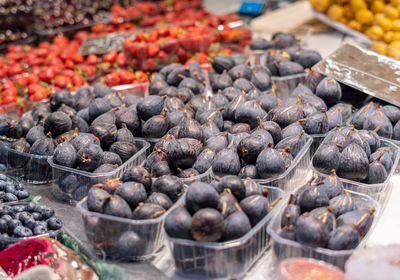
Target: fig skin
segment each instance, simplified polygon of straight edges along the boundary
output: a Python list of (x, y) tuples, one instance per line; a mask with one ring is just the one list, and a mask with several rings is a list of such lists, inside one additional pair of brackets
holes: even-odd
[(46, 134), (51, 131), (52, 136), (55, 137), (72, 129), (72, 121), (68, 115), (63, 112), (59, 111), (56, 112), (52, 113), (45, 119), (44, 124), (44, 133)]
[(217, 210), (210, 208), (205, 208), (200, 210), (192, 217), (191, 228), (191, 233), (193, 238), (198, 241), (204, 241), (209, 242), (218, 241), (222, 237), (224, 230), (224, 221), (223, 217)]

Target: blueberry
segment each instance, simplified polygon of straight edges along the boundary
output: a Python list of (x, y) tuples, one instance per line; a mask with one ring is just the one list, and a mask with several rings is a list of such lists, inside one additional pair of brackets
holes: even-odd
[(41, 214), (44, 219), (47, 219), (53, 216), (54, 216), (54, 210), (51, 208), (47, 206), (41, 206), (38, 212)]
[(20, 184), (15, 185), (15, 190), (20, 191), (24, 191), (25, 190), (25, 186), (23, 184), (19, 183)]
[(38, 212), (32, 212), (32, 216), (36, 221), (41, 220), (43, 219), (42, 215)]
[(56, 230), (60, 229), (63, 225), (62, 221), (58, 218), (56, 217), (52, 217), (47, 220), (47, 225), (50, 230)]
[(7, 180), (7, 176), (3, 174), (0, 174), (0, 181), (6, 181)]
[(30, 194), (27, 190), (18, 190), (15, 192), (15, 196), (20, 200), (22, 200), (27, 198), (31, 195)]
[(0, 219), (0, 233), (4, 233), (8, 232), (8, 228), (7, 221), (3, 219)]
[(37, 226), (37, 222), (31, 217), (29, 218), (28, 218), (23, 221), (23, 225), (28, 228), (32, 230)]
[(18, 219), (22, 222), (23, 222), (28, 219), (31, 219), (32, 217), (31, 213), (27, 212), (20, 212), (19, 217), (18, 215)]
[(6, 221), (7, 222), (13, 219), (12, 218), (11, 216), (7, 214), (8, 215), (4, 215), (0, 218)]
[(15, 213), (21, 212), (25, 211), (26, 208), (25, 205), (16, 205), (12, 207), (12, 212)]
[(0, 189), (1, 191), (5, 191), (7, 184), (7, 182), (5, 181), (0, 181)]
[(36, 205), (34, 202), (29, 202), (26, 206), (26, 211), (31, 212), (37, 211), (36, 210), (37, 206)]
[(2, 205), (4, 206), (0, 206), (0, 216), (6, 215), (10, 213), (11, 209), (11, 207), (7, 205)]
[(6, 193), (3, 198), (3, 201), (6, 202), (18, 201), (18, 197), (15, 194), (11, 193)]
[(28, 228), (22, 226), (18, 226), (14, 229), (13, 234), (16, 237), (28, 237), (33, 235), (32, 231)]
[(8, 239), (10, 236), (6, 233), (4, 233), (0, 235), (0, 239)]
[(5, 192), (8, 193), (15, 193), (16, 190), (14, 185), (11, 183), (12, 184), (7, 184), (5, 188)]
[(46, 227), (41, 224), (37, 225), (36, 225), (33, 230), (33, 234), (35, 235), (39, 235), (44, 234), (48, 232)]
[(8, 221), (7, 226), (8, 224), (8, 231), (11, 235), (13, 233), (15, 228), (19, 226), (23, 226), (22, 225), (21, 221), (15, 219), (11, 219), (13, 220)]

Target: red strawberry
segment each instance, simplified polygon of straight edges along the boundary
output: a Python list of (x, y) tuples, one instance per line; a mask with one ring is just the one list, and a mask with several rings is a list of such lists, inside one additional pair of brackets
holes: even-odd
[(74, 76), (73, 74), (72, 80), (72, 84), (75, 86), (79, 86), (77, 87), (84, 85), (85, 82), (83, 77), (80, 75), (76, 74)]
[(19, 64), (12, 64), (14, 65), (9, 65), (7, 69), (7, 75), (10, 76), (14, 76), (20, 74), (24, 72), (24, 68)]
[(146, 59), (142, 66), (144, 71), (152, 71), (156, 69), (157, 65), (157, 64), (154, 58), (149, 58), (147, 59)]
[(118, 72), (114, 72), (107, 74), (105, 77), (105, 81), (107, 85), (107, 86), (111, 87), (115, 86), (120, 85), (120, 80)]
[(50, 83), (52, 79), (56, 76), (56, 72), (54, 68), (52, 67), (48, 67), (43, 69), (39, 72), (39, 76), (40, 80), (44, 81), (45, 82)]
[(148, 45), (148, 55), (149, 57), (153, 57), (157, 55), (160, 50), (160, 45), (157, 43), (151, 43), (149, 44)]
[(170, 53), (178, 50), (179, 46), (179, 44), (177, 40), (172, 38), (168, 38), (161, 44), (162, 50), (163, 50), (168, 53)]
[(120, 84), (130, 84), (135, 80), (135, 76), (131, 71), (127, 70), (120, 70), (119, 72), (118, 70), (120, 80)]
[(25, 87), (27, 86), (29, 82), (27, 77), (23, 75), (21, 76), (15, 80), (14, 79), (14, 84), (17, 85), (19, 85)]
[(158, 57), (160, 62), (163, 64), (167, 64), (169, 59), (168, 54), (164, 51), (163, 50), (159, 52), (157, 57)]
[(92, 54), (91, 54), (87, 57), (86, 62), (87, 64), (92, 65), (97, 65), (99, 63), (99, 59), (96, 55)]
[(116, 62), (119, 66), (120, 67), (126, 67), (128, 64), (127, 58), (125, 53), (124, 52), (120, 52), (122, 53), (119, 53), (117, 57)]
[(59, 75), (55, 77), (54, 81), (54, 85), (60, 88), (66, 88), (72, 84), (72, 81), (70, 77), (65, 76), (61, 75)]
[(116, 61), (118, 54), (116, 51), (112, 51), (108, 53), (103, 56), (103, 62), (108, 62), (112, 64)]
[(40, 80), (38, 76), (35, 74), (30, 74), (27, 76), (28, 80), (28, 84), (30, 85), (34, 84), (38, 84)]

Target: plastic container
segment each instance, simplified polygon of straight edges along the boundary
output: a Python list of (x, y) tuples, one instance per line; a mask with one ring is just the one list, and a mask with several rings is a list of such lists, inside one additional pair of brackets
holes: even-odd
[(12, 176), (17, 177), (26, 182), (32, 184), (46, 184), (52, 182), (52, 170), (51, 166), (47, 163), (49, 156), (38, 155), (17, 151), (6, 145), (4, 147), (6, 151), (7, 155), (7, 168), (8, 172), (11, 172)]
[[(52, 186), (54, 196), (60, 200), (70, 202), (82, 200), (87, 195), (89, 188), (93, 185), (111, 178), (120, 178), (127, 169), (133, 166), (141, 164), (146, 158), (146, 153), (150, 146), (147, 142), (136, 138), (135, 143), (138, 148), (138, 152), (119, 167), (113, 171), (105, 173), (99, 173), (87, 172), (55, 164), (52, 157), (48, 157), (48, 163), (52, 169), (52, 178), (54, 182)], [(62, 183), (65, 179), (66, 182)]]
[(294, 160), (292, 164), (285, 172), (280, 175), (273, 178), (265, 179), (260, 179), (254, 180), (263, 185), (265, 185), (277, 187), (286, 191), (290, 190), (293, 185), (299, 184), (299, 182), (305, 182), (310, 170), (311, 160), (310, 148), (313, 142), (313, 138), (309, 135), (305, 135), (307, 140), (304, 146), (298, 154)]
[[(0, 250), (2, 250), (19, 241), (41, 237), (47, 237), (55, 239), (58, 239), (58, 237), (62, 229), (61, 227), (61, 229), (43, 234), (39, 235), (21, 238), (15, 237), (8, 237), (6, 238), (2, 235), (0, 235)], [(26, 205), (29, 203), (27, 202), (17, 202), (19, 203), (12, 204), (12, 206), (19, 205)]]
[[(391, 147), (394, 152), (393, 166), (386, 179), (385, 182), (377, 184), (370, 184), (364, 183), (342, 178), (339, 178), (343, 184), (345, 189), (346, 189), (361, 193), (368, 195), (373, 198), (382, 203), (386, 200), (388, 193), (390, 189), (389, 187), (392, 176), (396, 170), (399, 162), (400, 156), (400, 151), (399, 147), (390, 141), (384, 138), (380, 138), (381, 140), (381, 147), (385, 147), (387, 146)], [(312, 167), (313, 175), (325, 178), (330, 174), (324, 174), (316, 170), (314, 166), (311, 163)], [(321, 144), (321, 146), (325, 144), (325, 139)]]
[(25, 110), (25, 100), (22, 100), (22, 102), (18, 103), (19, 102), (2, 105), (0, 105), (0, 114), (4, 114), (14, 120), (19, 120), (20, 118), (23, 114)]
[(148, 96), (148, 89), (149, 83), (140, 83), (138, 84), (134, 84), (120, 85), (112, 87), (112, 90), (118, 94), (121, 98), (128, 94), (130, 94), (134, 95), (138, 97), (143, 97)]
[[(270, 235), (274, 245), (272, 246), (274, 255), (278, 261), (283, 259), (297, 257), (303, 257), (319, 259), (334, 265), (342, 269), (343, 269), (347, 260), (355, 250), (343, 250), (337, 251), (324, 248), (304, 246), (298, 242), (282, 238), (278, 234), (281, 229), (281, 216), (283, 212), (283, 207), (278, 214), (272, 220), (267, 229), (268, 234)], [(357, 247), (364, 247), (368, 238), (372, 232), (375, 225), (380, 214), (381, 206), (377, 201), (366, 195), (350, 191), (355, 205), (357, 209), (367, 209), (373, 206), (376, 210), (374, 214), (374, 220), (368, 232)]]
[(7, 168), (8, 155), (8, 151), (6, 148), (7, 145), (9, 147), (11, 143), (16, 141), (16, 139), (13, 139), (2, 136), (0, 136), (0, 163), (1, 167), (0, 170), (6, 170)]
[[(164, 237), (163, 226), (165, 218), (174, 208), (181, 204), (182, 196), (171, 208), (162, 215), (154, 219), (140, 220), (136, 220), (118, 217), (90, 211), (87, 208), (86, 197), (77, 204), (77, 208), (81, 213), (86, 235), (91, 245), (95, 251), (99, 251), (104, 254), (108, 258), (130, 260), (144, 260), (149, 258), (155, 254), (161, 248), (164, 243)], [(122, 252), (117, 243), (120, 236), (128, 230), (137, 234), (137, 244), (131, 243), (128, 246), (132, 246), (129, 252)]]
[(166, 234), (170, 249), (174, 259), (177, 274), (181, 274), (184, 277), (201, 279), (208, 278), (224, 278), (229, 279), (242, 277), (267, 248), (270, 240), (268, 235), (266, 229), (270, 221), (274, 216), (287, 201), (288, 195), (281, 190), (275, 187), (265, 186), (268, 191), (268, 199), (270, 203), (279, 197), (283, 198), (268, 215), (263, 218), (260, 222), (241, 238), (226, 242), (200, 242), (192, 240), (178, 239), (170, 237)]
[(293, 90), (297, 87), (299, 83), (304, 83), (307, 75), (307, 73), (302, 73), (298, 74), (292, 75), (282, 77), (272, 76), (271, 80), (276, 89), (277, 94), (281, 99), (285, 99), (289, 98)]

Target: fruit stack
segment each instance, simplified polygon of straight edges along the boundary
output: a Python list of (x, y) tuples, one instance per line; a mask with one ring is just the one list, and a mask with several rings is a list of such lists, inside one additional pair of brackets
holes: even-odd
[(195, 25), (195, 26), (183, 28), (178, 26), (162, 27), (148, 33), (140, 32), (136, 35), (135, 39), (130, 38), (126, 38), (123, 44), (124, 50), (131, 61), (131, 66), (137, 69), (142, 69), (146, 71), (152, 71), (157, 69), (170, 63), (177, 62), (184, 63), (193, 56), (196, 52), (206, 52), (210, 46), (211, 42), (211, 32), (205, 25)]
[(273, 249), (278, 259), (282, 259), (297, 256), (304, 256), (321, 258), (343, 269), (345, 263), (355, 249), (370, 231), (378, 214), (377, 211), (380, 207), (376, 201), (365, 195), (345, 190), (343, 184), (335, 174), (326, 178), (315, 181), (313, 177), (306, 185), (298, 187), (291, 196), (288, 205), (276, 216), (268, 227), (268, 232), (274, 241)]
[[(189, 188), (186, 194), (184, 203), (172, 211), (166, 218), (164, 226), (176, 267), (179, 272), (198, 276), (214, 278), (235, 278), (244, 274), (268, 245), (268, 239), (265, 235), (267, 224), (281, 206), (285, 197), (284, 193), (278, 188), (262, 186), (250, 179), (242, 180), (236, 176), (229, 175), (209, 184), (198, 182), (193, 183)], [(214, 261), (197, 261), (210, 259)]]
[(34, 7), (34, 1), (28, 0), (21, 1), (13, 0), (6, 0), (2, 1), (0, 9), (0, 39), (1, 49), (4, 49), (4, 45), (8, 43), (12, 43), (16, 41), (23, 41), (27, 39), (31, 33), (34, 21), (33, 13)]
[(174, 203), (178, 201), (184, 193), (186, 187), (178, 177), (167, 175), (153, 181), (146, 169), (140, 166), (134, 166), (127, 169), (120, 180), (113, 179), (91, 186), (87, 197), (77, 205), (82, 214), (86, 232), (89, 240), (95, 247), (104, 251), (108, 257), (132, 260), (143, 259), (147, 258), (157, 251), (163, 244), (163, 238), (162, 227), (165, 215), (175, 208)]
[(400, 58), (400, 6), (398, 1), (394, 0), (390, 1), (388, 0), (366, 1), (362, 0), (340, 1), (310, 0), (310, 4), (316, 11), (324, 13), (333, 21), (337, 21), (356, 31), (361, 32), (370, 38), (373, 42), (372, 48), (379, 53), (398, 59)]

